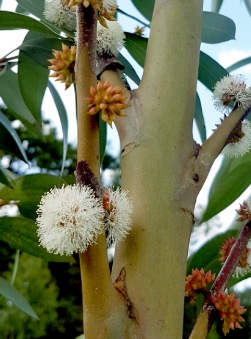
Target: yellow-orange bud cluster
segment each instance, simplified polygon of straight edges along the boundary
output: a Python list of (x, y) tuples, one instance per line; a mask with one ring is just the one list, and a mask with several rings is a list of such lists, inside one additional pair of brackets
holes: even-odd
[(228, 295), (221, 291), (216, 296), (212, 296), (212, 300), (216, 308), (219, 312), (220, 313), (220, 317), (223, 321), (223, 325), (222, 329), (225, 336), (229, 331), (231, 329), (239, 328), (240, 329), (242, 328), (240, 324), (239, 323), (244, 321), (244, 320), (241, 316), (241, 314), (245, 313), (246, 309), (242, 306), (240, 304), (240, 299), (235, 299), (234, 297), (234, 293)]
[(207, 285), (214, 281), (215, 277), (215, 274), (211, 274), (211, 270), (206, 273), (205, 273), (203, 268), (199, 269), (197, 268), (192, 270), (192, 274), (187, 276), (186, 275), (185, 290), (185, 296), (189, 298), (190, 298), (190, 303), (194, 303), (198, 294), (201, 293), (206, 292), (206, 289)]
[[(219, 260), (222, 262), (225, 262), (236, 240), (236, 238), (235, 237), (231, 237), (225, 241), (222, 245), (220, 250), (219, 253), (221, 256)], [(244, 270), (248, 267), (249, 267), (248, 259), (249, 253), (250, 255), (251, 249), (247, 247), (246, 247), (243, 252), (242, 256), (238, 264), (239, 267), (244, 269)]]
[(75, 81), (75, 75), (74, 70), (76, 55), (76, 46), (74, 45), (70, 48), (66, 45), (62, 43), (62, 51), (54, 50), (52, 51), (55, 58), (54, 59), (50, 59), (48, 60), (52, 65), (47, 68), (55, 72), (50, 75), (50, 77), (56, 77), (56, 81), (60, 81), (65, 84), (65, 89), (69, 88), (71, 84)]
[(119, 86), (113, 87), (107, 80), (103, 85), (99, 80), (96, 89), (91, 85), (90, 92), (90, 97), (86, 98), (86, 100), (89, 104), (87, 114), (94, 115), (101, 111), (101, 119), (106, 122), (112, 127), (112, 122), (115, 120), (116, 116), (125, 116), (121, 111), (129, 106), (126, 102), (127, 98), (123, 91), (123, 89)]

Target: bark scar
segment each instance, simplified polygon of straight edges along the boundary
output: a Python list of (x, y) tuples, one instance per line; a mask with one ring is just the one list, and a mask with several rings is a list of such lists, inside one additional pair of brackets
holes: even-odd
[(126, 284), (126, 272), (125, 267), (123, 267), (120, 272), (119, 275), (115, 281), (114, 284), (115, 289), (121, 294), (124, 299), (128, 312), (128, 314), (129, 318), (135, 321), (139, 324), (138, 319), (137, 312), (135, 308), (128, 295)]
[(195, 221), (194, 215), (192, 211), (186, 208), (181, 208), (181, 209), (192, 222), (194, 225)]

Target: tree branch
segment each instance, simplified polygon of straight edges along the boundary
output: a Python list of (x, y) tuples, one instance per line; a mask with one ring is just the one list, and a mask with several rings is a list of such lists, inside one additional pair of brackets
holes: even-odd
[[(87, 115), (88, 107), (85, 98), (89, 96), (90, 86), (96, 86), (96, 37), (97, 13), (93, 9), (91, 5), (86, 8), (82, 5), (77, 5), (77, 45), (76, 72), (77, 110), (78, 124), (78, 161), (85, 160), (89, 165), (95, 176), (99, 179), (100, 175), (99, 140), (98, 117)], [(84, 310), (84, 329), (86, 338), (105, 338), (109, 327), (109, 319), (112, 312), (117, 312), (119, 315), (118, 308), (124, 310), (124, 305), (118, 293), (113, 286), (110, 274), (106, 250), (106, 243), (105, 234), (99, 236), (96, 246), (89, 246), (86, 252), (80, 254), (80, 264), (82, 283), (82, 287)]]

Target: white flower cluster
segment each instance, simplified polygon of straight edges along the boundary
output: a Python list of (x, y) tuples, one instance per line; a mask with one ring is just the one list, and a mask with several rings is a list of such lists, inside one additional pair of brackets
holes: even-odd
[(245, 77), (242, 75), (227, 75), (217, 82), (214, 87), (213, 98), (215, 108), (220, 111), (224, 113), (228, 113), (231, 109), (228, 105), (231, 103), (233, 103), (235, 107), (236, 105), (245, 109), (251, 105), (251, 87), (247, 88), (245, 81)]
[(44, 6), (44, 15), (45, 19), (52, 23), (60, 28), (65, 29), (72, 32), (76, 31), (76, 14), (74, 8), (70, 7), (66, 5), (65, 0), (45, 0)]
[(241, 127), (241, 131), (243, 135), (240, 137), (238, 141), (228, 143), (223, 149), (221, 153), (225, 156), (231, 158), (242, 156), (250, 151), (251, 147), (251, 124), (249, 120), (244, 120), (242, 123)]
[(109, 204), (113, 207), (108, 212), (106, 209), (106, 215), (105, 217), (106, 221), (105, 226), (108, 234), (107, 237), (107, 244), (108, 246), (115, 242), (122, 240), (128, 234), (131, 229), (131, 217), (132, 209), (132, 205), (131, 201), (127, 197), (127, 192), (120, 189), (113, 191), (111, 189), (107, 189), (105, 194), (107, 194), (109, 200)]
[(88, 246), (96, 243), (98, 235), (102, 233), (106, 228), (109, 239), (120, 241), (131, 230), (131, 223), (132, 205), (130, 201), (126, 196), (127, 192), (120, 190), (114, 192), (110, 190), (105, 193), (109, 198), (113, 207), (110, 214), (106, 211), (101, 200), (96, 198), (92, 189), (87, 186), (72, 185), (60, 188), (53, 188), (42, 196), (37, 212), (38, 216), (36, 222), (38, 227), (37, 232), (40, 244), (47, 249), (48, 252), (63, 255), (63, 254), (70, 255), (74, 253), (83, 252), (87, 250)]
[(120, 50), (121, 50), (124, 45), (125, 35), (123, 31), (122, 26), (116, 21), (108, 21), (107, 19), (107, 24), (108, 28), (107, 28), (103, 26), (98, 22), (97, 29), (97, 53), (100, 54), (106, 53), (108, 54), (117, 56), (119, 51)]
[[(235, 75), (228, 75), (224, 77), (214, 85), (213, 99), (215, 108), (225, 114), (229, 113), (233, 109), (228, 105), (233, 104), (233, 108), (239, 108), (246, 109), (251, 106), (251, 87), (247, 88), (244, 76), (239, 74)], [(250, 151), (251, 147), (251, 123), (247, 120), (241, 123), (240, 128), (225, 147), (223, 148), (222, 153), (225, 156), (231, 158), (238, 157), (243, 155)]]

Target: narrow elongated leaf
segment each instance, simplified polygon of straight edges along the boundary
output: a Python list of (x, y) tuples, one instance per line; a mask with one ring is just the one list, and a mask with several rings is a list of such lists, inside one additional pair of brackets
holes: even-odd
[(16, 156), (27, 163), (28, 163), (28, 160), (25, 152), (23, 148), (22, 143), (14, 128), (11, 125), (11, 123), (3, 113), (0, 109), (0, 149), (4, 150)]
[(226, 176), (222, 177), (221, 181), (217, 180), (218, 182), (217, 188), (214, 184), (213, 190), (210, 190), (209, 201), (206, 209), (203, 216), (202, 221), (203, 222), (208, 220), (223, 210), (236, 200), (244, 191), (251, 183), (251, 171), (250, 173), (251, 160), (243, 162), (237, 166), (228, 170)]
[(22, 6), (18, 5), (17, 6), (15, 10), (16, 13), (27, 15), (30, 13), (26, 11)]
[(242, 67), (251, 63), (251, 57), (248, 57), (235, 63), (228, 67), (227, 70), (229, 72), (231, 72), (237, 69), (238, 68)]
[(119, 54), (118, 58), (124, 66), (125, 68), (124, 73), (132, 80), (138, 85), (139, 85), (140, 81), (140, 79), (136, 72), (132, 66), (122, 54)]
[(17, 0), (17, 1), (21, 7), (27, 11), (27, 12), (32, 14), (41, 20), (42, 23), (44, 24), (60, 37), (62, 30), (69, 37), (71, 37), (74, 41), (74, 33), (60, 28), (47, 21), (44, 17), (44, 0), (35, 0), (37, 1), (29, 0)]
[(38, 18), (41, 19), (43, 18), (44, 6), (44, 0), (35, 0), (37, 1), (29, 0), (16, 0), (17, 3), (24, 8), (24, 9)]
[(35, 61), (43, 66), (47, 68), (50, 64), (47, 60), (54, 58), (52, 53), (52, 49), (61, 50), (62, 42), (66, 42), (61, 39), (47, 37), (49, 36), (39, 33), (29, 32), (26, 39), (25, 40), (19, 48), (23, 51), (24, 51)]
[(59, 116), (61, 123), (62, 130), (63, 134), (63, 154), (62, 163), (61, 176), (62, 174), (64, 169), (67, 152), (68, 142), (68, 118), (67, 113), (65, 109), (65, 107), (58, 93), (54, 87), (51, 83), (52, 82), (48, 82), (48, 87), (54, 100)]
[(145, 58), (147, 46), (148, 39), (135, 34), (129, 33), (127, 31), (126, 36), (126, 47), (128, 51), (134, 59), (138, 62), (140, 66), (144, 67)]
[(150, 29), (150, 25), (145, 22), (144, 22), (135, 16), (132, 15), (124, 11), (119, 8), (117, 9), (117, 13), (118, 13), (122, 14), (136, 21), (142, 25), (142, 26), (149, 27)]
[(197, 92), (196, 94), (196, 99), (195, 108), (194, 119), (200, 135), (201, 139), (201, 140), (203, 143), (206, 139), (206, 131), (204, 118), (203, 114), (202, 109), (200, 98)]
[(222, 5), (223, 1), (224, 0), (215, 0), (211, 2), (211, 8), (212, 12), (214, 12), (218, 13)]
[(218, 63), (213, 59), (203, 52), (200, 52), (200, 59), (198, 76), (198, 80), (202, 82), (210, 91), (212, 91), (215, 84), (218, 81), (229, 73)]
[(0, 183), (1, 183), (9, 187), (12, 187), (12, 181), (8, 171), (2, 166), (1, 161), (0, 162)]
[(132, 0), (132, 1), (135, 6), (141, 13), (144, 16), (150, 21), (151, 21), (153, 11), (155, 0), (149, 0), (145, 1), (139, 0)]
[(34, 220), (22, 217), (2, 217), (0, 220), (0, 240), (5, 242), (13, 248), (18, 249), (22, 251), (32, 255), (43, 259), (47, 261), (62, 262), (71, 262), (75, 260), (70, 256), (62, 256), (49, 253), (43, 247), (39, 246), (37, 232), (36, 234), (37, 228), (35, 224)]
[(249, 13), (251, 16), (251, 1), (249, 0), (244, 0), (244, 2)]
[(37, 216), (36, 214), (37, 206), (43, 194), (48, 191), (55, 186), (61, 187), (65, 182), (60, 178), (52, 175), (46, 174), (30, 174), (32, 175), (21, 176), (16, 179), (13, 183), (14, 189), (12, 189), (5, 187), (0, 190), (0, 195), (3, 200), (7, 201), (14, 200), (19, 202), (18, 204), (20, 212), (23, 216), (31, 219), (35, 220)]
[(235, 35), (236, 27), (234, 22), (229, 18), (220, 14), (211, 12), (203, 12), (202, 38), (202, 42), (207, 43), (219, 43), (235, 39)]
[(38, 21), (32, 18), (25, 15), (7, 11), (0, 11), (0, 30), (24, 29), (35, 31), (52, 35), (52, 36), (56, 36), (58, 35), (45, 25)]
[(21, 310), (33, 318), (38, 319), (40, 319), (38, 317), (30, 305), (24, 297), (6, 280), (1, 277), (0, 278), (0, 294), (2, 294), (5, 298), (9, 300), (14, 304)]
[(39, 124), (34, 117), (25, 104), (20, 91), (18, 82), (18, 78), (17, 74), (13, 72), (10, 69), (6, 68), (0, 73), (0, 95), (6, 105), (13, 115), (25, 125), (33, 134), (38, 136), (41, 135), (41, 128)]
[(26, 105), (32, 113), (36, 120), (41, 123), (41, 107), (44, 95), (47, 85), (48, 81), (48, 77), (49, 71), (44, 67), (38, 63), (25, 52), (20, 49), (18, 64), (18, 78), (20, 90), (21, 94)]

